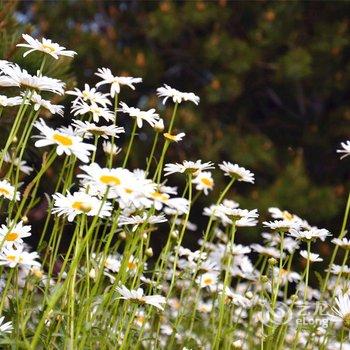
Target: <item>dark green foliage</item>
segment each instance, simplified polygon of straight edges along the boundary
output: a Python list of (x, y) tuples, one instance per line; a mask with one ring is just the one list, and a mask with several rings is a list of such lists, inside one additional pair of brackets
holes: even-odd
[[(110, 67), (115, 74), (126, 74), (143, 77), (144, 82), (134, 93), (127, 92), (136, 104), (142, 96), (144, 107), (156, 106), (155, 89), (163, 82), (184, 91), (193, 91), (202, 98), (198, 108), (188, 105), (180, 110), (176, 126), (188, 134), (185, 142), (169, 153), (173, 160), (197, 158), (216, 161), (229, 160), (249, 168), (256, 173), (257, 186), (244, 186), (238, 197), (246, 206), (263, 210), (272, 205), (292, 210), (314, 223), (338, 230), (348, 184), (348, 159), (340, 162), (336, 150), (340, 142), (349, 138), (350, 31), (349, 15), (350, 5), (346, 2), (284, 2), (176, 1), (22, 1), (17, 9), (27, 23), (31, 23), (33, 35), (43, 35), (79, 52), (72, 65), (80, 87), (85, 82), (94, 83), (98, 80), (93, 74), (98, 67)], [(145, 147), (139, 147), (140, 154), (133, 154), (134, 167), (144, 156)], [(7, 35), (6, 46), (12, 47), (16, 40)], [(161, 115), (166, 118), (172, 111), (161, 109)], [(153, 140), (145, 136), (148, 147)]]

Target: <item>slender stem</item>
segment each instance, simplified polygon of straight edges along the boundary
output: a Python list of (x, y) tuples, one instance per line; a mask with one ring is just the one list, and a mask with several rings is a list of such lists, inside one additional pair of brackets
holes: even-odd
[(148, 175), (150, 167), (154, 156), (154, 154), (158, 140), (159, 136), (159, 133), (157, 132), (154, 138), (154, 139), (150, 155), (147, 161), (146, 172)]
[(137, 124), (137, 120), (135, 119), (131, 135), (127, 150), (122, 167), (125, 168), (129, 157), (132, 146), (136, 132)]
[[(342, 224), (338, 239), (342, 239), (346, 233), (346, 228), (349, 214), (350, 206), (350, 192), (349, 192), (346, 206), (345, 210)], [(321, 293), (321, 297), (320, 301), (324, 300), (323, 299), (324, 293), (327, 287), (328, 282), (330, 275), (330, 268), (328, 268), (327, 274), (322, 287)], [(329, 266), (330, 267), (334, 262), (339, 248), (337, 244), (333, 251), (333, 252)]]

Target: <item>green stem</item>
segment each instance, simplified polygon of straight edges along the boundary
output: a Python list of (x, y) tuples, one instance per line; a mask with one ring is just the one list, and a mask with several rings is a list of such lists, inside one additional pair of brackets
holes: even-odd
[(136, 132), (137, 124), (137, 120), (135, 119), (131, 135), (127, 150), (122, 167), (125, 168), (129, 157), (132, 146)]

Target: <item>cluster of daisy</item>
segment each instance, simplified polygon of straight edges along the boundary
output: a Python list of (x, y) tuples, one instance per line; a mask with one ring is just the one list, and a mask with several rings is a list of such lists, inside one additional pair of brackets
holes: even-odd
[[(204, 349), (344, 349), (349, 347), (350, 311), (350, 267), (348, 263), (350, 240), (345, 238), (350, 199), (347, 207), (340, 235), (330, 241), (334, 246), (330, 264), (323, 272), (322, 257), (316, 253), (319, 244), (331, 238), (331, 233), (326, 229), (313, 226), (295, 214), (273, 207), (268, 210), (272, 220), (261, 223), (269, 232), (262, 232), (260, 242), (244, 246), (236, 241), (245, 241), (242, 231), (258, 226), (259, 214), (257, 208), (244, 208), (232, 198), (234, 187), (255, 184), (255, 175), (251, 171), (229, 161), (219, 162), (217, 175), (213, 161), (185, 160), (174, 163), (166, 163), (166, 154), (172, 143), (184, 141), (185, 133), (173, 133), (178, 107), (185, 102), (200, 103), (199, 97), (190, 92), (182, 92), (165, 84), (156, 91), (161, 103), (173, 102), (171, 121), (163, 120), (155, 108), (133, 107), (121, 100), (124, 88), (133, 89), (142, 82), (141, 78), (117, 76), (108, 68), (98, 68), (95, 74), (97, 85), (67, 90), (64, 82), (44, 75), (48, 60), (60, 60), (61, 56), (72, 58), (76, 53), (48, 39), (35, 39), (25, 33), (21, 47), (25, 55), (37, 55), (41, 67), (34, 75), (9, 61), (0, 61), (0, 87), (10, 87), (8, 95), (0, 95), (0, 114), (16, 113), (3, 149), (0, 154), (0, 204), (4, 220), (0, 228), (0, 344), (11, 344), (15, 347), (37, 348)], [(209, 196), (215, 189), (214, 176), (227, 180), (226, 186), (214, 201), (202, 210), (207, 225), (202, 229), (190, 221), (194, 205), (200, 195)], [(127, 168), (129, 156), (138, 145), (137, 130), (149, 128), (153, 136), (153, 144), (149, 154), (145, 151), (145, 168)], [(37, 153), (43, 151), (41, 168), (31, 164), (26, 149), (32, 145)], [(48, 172), (54, 180), (51, 193), (42, 194), (40, 187)], [(54, 126), (46, 118), (56, 114), (66, 121), (64, 126)], [(71, 108), (65, 111), (63, 106), (52, 102), (66, 96), (71, 100)], [(43, 210), (43, 222), (32, 230), (33, 223)], [(348, 141), (339, 152), (345, 157), (350, 154)], [(171, 180), (177, 176), (184, 186), (171, 186)], [(193, 250), (184, 246), (187, 239), (192, 241)], [(131, 129), (126, 148), (122, 142)], [(35, 252), (27, 243), (37, 241)], [(320, 273), (312, 273), (318, 264)]]

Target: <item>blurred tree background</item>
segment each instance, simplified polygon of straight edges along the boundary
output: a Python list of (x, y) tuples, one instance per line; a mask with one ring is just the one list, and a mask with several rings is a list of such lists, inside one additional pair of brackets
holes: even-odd
[[(257, 2), (203, 1), (86, 1), (63, 0), (59, 1), (23, 1), (16, 4), (12, 1), (6, 12), (7, 22), (1, 24), (2, 38), (10, 23), (18, 29), (17, 41), (22, 30), (35, 36), (44, 36), (78, 52), (78, 56), (71, 62), (71, 74), (80, 88), (85, 83), (94, 84), (99, 80), (94, 74), (99, 67), (108, 67), (117, 75), (129, 75), (143, 78), (144, 82), (137, 86), (136, 92), (122, 92), (122, 98), (130, 104), (146, 108), (156, 107), (166, 120), (173, 109), (162, 107), (155, 95), (155, 89), (164, 83), (183, 91), (192, 91), (201, 97), (199, 107), (186, 104), (179, 109), (177, 128), (187, 134), (185, 141), (171, 149), (169, 156), (172, 161), (187, 159), (219, 162), (225, 160), (236, 162), (256, 173), (256, 185), (240, 185), (233, 198), (249, 209), (258, 208), (264, 218), (267, 207), (276, 206), (294, 212), (313, 223), (336, 232), (339, 228), (349, 186), (349, 160), (340, 161), (336, 151), (340, 142), (349, 139), (350, 129), (349, 85), (350, 81), (350, 4), (346, 2), (281, 2), (261, 1)], [(131, 164), (135, 167), (145, 156), (145, 147), (150, 147), (153, 140), (149, 132), (139, 134), (146, 146), (136, 147)], [(4, 57), (11, 60), (16, 40), (11, 40), (3, 51)], [(217, 188), (222, 188), (224, 178), (217, 172), (216, 180)], [(211, 203), (209, 199), (203, 198), (199, 214), (203, 205)], [(19, 54), (15, 61), (22, 60)]]

